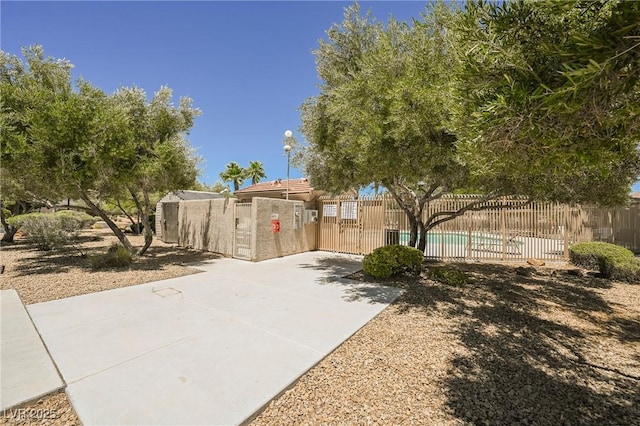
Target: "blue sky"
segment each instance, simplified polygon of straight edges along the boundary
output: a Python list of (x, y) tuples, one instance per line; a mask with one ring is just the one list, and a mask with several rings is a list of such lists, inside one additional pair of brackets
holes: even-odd
[[(286, 160), (282, 148), (284, 130), (291, 129), (299, 140), (299, 107), (306, 98), (316, 95), (318, 82), (313, 51), (333, 23), (342, 21), (344, 8), (352, 3), (333, 1), (251, 1), (148, 2), (17, 2), (2, 0), (1, 5), (1, 49), (18, 55), (22, 46), (41, 43), (47, 56), (68, 59), (75, 67), (74, 72), (109, 94), (119, 87), (137, 85), (151, 95), (164, 84), (173, 89), (176, 103), (180, 96), (189, 96), (203, 113), (196, 122), (188, 138), (203, 159), (201, 182), (214, 183), (228, 162), (235, 161), (246, 167), (251, 159), (263, 162), (269, 180), (286, 177)], [(389, 15), (402, 20), (418, 18), (427, 1), (360, 2), (362, 10), (370, 10), (378, 20), (386, 21)], [(302, 172), (292, 168), (291, 177), (300, 177)]]
[[(42, 44), (48, 56), (67, 59), (75, 65), (74, 75), (87, 80), (107, 93), (111, 93), (121, 86), (139, 86), (150, 95), (165, 84), (173, 89), (175, 98), (188, 95), (203, 113), (197, 120), (188, 138), (203, 159), (201, 181), (212, 184), (230, 160), (247, 167), (250, 160), (257, 160), (263, 163), (269, 180), (286, 177), (286, 159), (282, 150), (283, 132), (290, 128), (299, 140), (303, 140), (298, 131), (300, 121), (298, 108), (306, 98), (316, 95), (318, 82), (313, 53), (331, 25), (342, 21), (344, 9), (352, 3), (337, 1), (273, 1), (121, 2), (117, 1), (21, 2), (3, 0), (0, 5), (0, 46), (4, 51), (19, 55), (21, 46)], [(386, 21), (390, 15), (399, 20), (417, 18), (427, 5), (427, 1), (360, 1), (362, 11), (370, 10), (378, 20)], [(301, 177), (303, 172), (292, 168), (291, 177)], [(640, 182), (633, 188), (640, 191)]]

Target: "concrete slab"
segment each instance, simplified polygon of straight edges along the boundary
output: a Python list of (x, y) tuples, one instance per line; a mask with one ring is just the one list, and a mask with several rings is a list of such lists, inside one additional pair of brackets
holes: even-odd
[(5, 410), (38, 398), (62, 388), (64, 384), (19, 297), (15, 290), (1, 290), (0, 295), (0, 333), (1, 337), (0, 360), (0, 410)]
[(348, 280), (341, 277), (359, 269), (362, 265), (356, 257), (313, 252), (255, 263), (231, 259), (217, 259), (197, 266), (204, 273), (28, 306), (29, 311), (68, 385), (67, 392), (83, 424), (238, 424), (243, 422), (382, 310), (401, 293), (398, 289)]
[[(66, 391), (84, 424), (143, 424), (164, 425), (189, 424), (218, 425), (239, 424), (273, 397), (275, 389), (282, 389), (295, 380), (299, 374), (321, 359), (321, 354), (239, 322), (230, 322), (189, 339), (166, 347), (70, 385)], [(113, 397), (113, 393), (105, 390), (117, 390), (117, 397)]]

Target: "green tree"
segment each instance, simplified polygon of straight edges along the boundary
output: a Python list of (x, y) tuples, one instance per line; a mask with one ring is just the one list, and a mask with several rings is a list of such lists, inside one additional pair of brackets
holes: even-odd
[(460, 139), (465, 162), (473, 169), (480, 169), (498, 179), (508, 179), (519, 192), (536, 198), (567, 202), (586, 202), (611, 205), (627, 202), (630, 186), (639, 174), (638, 142), (640, 138), (640, 2), (612, 1), (523, 1), (499, 3), (469, 2), (452, 29), (459, 65), (455, 74), (457, 107), (453, 128)]
[(126, 170), (118, 170), (116, 175), (111, 177), (110, 182), (119, 182), (125, 186), (141, 215), (145, 242), (139, 253), (144, 254), (153, 241), (153, 235), (149, 220), (152, 210), (157, 199), (152, 195), (191, 186), (196, 182), (198, 158), (184, 137), (191, 128), (200, 111), (192, 106), (192, 101), (188, 98), (181, 98), (178, 108), (172, 105), (172, 90), (163, 86), (149, 102), (146, 94), (141, 88), (120, 88), (112, 97), (112, 101), (125, 111), (131, 129), (125, 142), (128, 147), (127, 152), (129, 156), (121, 159), (132, 166)]
[(227, 185), (220, 181), (218, 181), (214, 183), (214, 184), (207, 187), (208, 188), (207, 190), (211, 192), (223, 193), (227, 194), (229, 193), (229, 189)]
[(250, 161), (249, 166), (245, 170), (245, 174), (246, 178), (250, 178), (252, 185), (259, 183), (260, 180), (267, 177), (263, 167), (262, 163), (258, 161)]
[(406, 214), (410, 224), (410, 245), (425, 250), (427, 230), (468, 210), (484, 208), (484, 202), (503, 194), (498, 190), (485, 191), (485, 197), (461, 210), (440, 213), (425, 219), (423, 214), (426, 203), (471, 183), (469, 169), (458, 159), (457, 138), (447, 127), (450, 118), (452, 82), (449, 74), (454, 64), (445, 30), (452, 14), (446, 6), (439, 4), (434, 6), (421, 22), (415, 22), (411, 25), (391, 19), (385, 27), (368, 15), (360, 17), (358, 5), (346, 9), (344, 23), (330, 27), (327, 41), (323, 41), (315, 53), (319, 77), (323, 81), (319, 95), (306, 101), (302, 107), (302, 132), (309, 144), (305, 151), (305, 170), (315, 187), (334, 192), (340, 192), (377, 183), (382, 184)]
[[(342, 24), (332, 26), (315, 53), (318, 73), (322, 83), (319, 95), (306, 101), (301, 107), (302, 131), (309, 145), (305, 149), (305, 168), (315, 187), (334, 192), (381, 183), (408, 216), (411, 233), (410, 244), (424, 250), (427, 230), (470, 211), (488, 208), (486, 201), (506, 195), (524, 195), (526, 204), (533, 199), (573, 202), (592, 201), (611, 203), (626, 199), (631, 180), (638, 175), (637, 61), (620, 59), (631, 52), (638, 38), (627, 38), (622, 48), (610, 50), (605, 57), (622, 61), (618, 72), (606, 73), (603, 80), (589, 90), (592, 96), (603, 91), (612, 104), (601, 100), (589, 117), (598, 120), (597, 111), (608, 111), (595, 128), (584, 119), (582, 102), (592, 99), (585, 95), (568, 110), (554, 96), (573, 98), (566, 85), (553, 96), (544, 98), (545, 88), (534, 80), (539, 73), (536, 66), (549, 66), (548, 77), (566, 70), (576, 85), (575, 67), (562, 61), (570, 51), (570, 46), (545, 62), (545, 54), (555, 48), (563, 17), (557, 18), (557, 25), (542, 25), (556, 19), (544, 4), (519, 2), (514, 6), (470, 4), (464, 12), (439, 3), (432, 4), (418, 21), (408, 24), (390, 19), (386, 26), (375, 21), (369, 14), (361, 18), (357, 5), (347, 9)], [(445, 211), (423, 218), (424, 206), (431, 200), (464, 190), (483, 194), (479, 200), (455, 211)], [(639, 20), (629, 20), (631, 6), (609, 1), (599, 11), (619, 9), (609, 26), (628, 36)], [(591, 37), (588, 18), (576, 17), (580, 11), (573, 11), (567, 19), (583, 37)], [(511, 8), (524, 10), (500, 20), (492, 20), (491, 11)], [(615, 85), (617, 96), (606, 94), (608, 85)], [(601, 30), (598, 37), (606, 38), (607, 31)], [(573, 48), (583, 46), (574, 40)], [(620, 115), (617, 106), (625, 106)]]
[(130, 196), (141, 213), (146, 230), (143, 254), (151, 242), (151, 229), (148, 222), (152, 201), (152, 193), (189, 185), (195, 182), (197, 157), (183, 138), (199, 111), (191, 107), (190, 99), (181, 99), (179, 108), (171, 105), (171, 91), (164, 87), (147, 103), (145, 93), (139, 89), (122, 89), (110, 97), (84, 81), (79, 81), (74, 89), (70, 81), (71, 65), (67, 62), (45, 57), (41, 46), (33, 46), (22, 50), (27, 62), (25, 67), (17, 57), (3, 53), (0, 73), (2, 93), (2, 166), (14, 182), (22, 182), (35, 196), (50, 200), (70, 197), (82, 199), (90, 211), (105, 221), (127, 250), (134, 251), (126, 236), (109, 217), (104, 208), (105, 202)]
[(2, 242), (12, 242), (17, 228), (5, 220), (11, 216), (29, 212), (33, 206), (41, 206), (46, 204), (46, 198), (53, 199), (58, 195), (57, 189), (46, 183), (45, 175), (47, 171), (33, 167), (31, 157), (33, 141), (29, 138), (26, 130), (29, 128), (28, 111), (36, 109), (50, 100), (56, 92), (63, 93), (71, 91), (68, 82), (71, 65), (64, 61), (45, 60), (41, 51), (36, 48), (27, 50), (28, 60), (33, 66), (32, 71), (17, 57), (0, 51), (0, 163), (2, 170), (0, 174), (0, 220), (5, 230)]
[[(69, 75), (72, 67), (68, 62), (45, 57), (41, 46), (32, 46), (23, 50), (27, 66), (18, 58), (3, 52), (0, 76), (2, 80), (2, 122), (7, 126), (2, 132), (2, 156), (3, 172), (7, 172), (12, 179), (25, 182), (24, 186), (37, 197), (52, 200), (69, 197), (83, 199), (92, 212), (104, 220), (127, 249), (133, 250), (127, 238), (100, 207), (96, 199), (102, 195), (100, 186), (115, 169), (121, 156), (122, 134), (127, 131), (127, 120), (122, 110), (112, 103), (105, 94), (84, 81), (79, 81), (74, 89)], [(30, 167), (20, 167), (26, 163)]]
[(202, 191), (220, 193), (229, 194), (229, 187), (222, 181), (218, 181), (210, 185), (197, 181), (190, 189), (198, 191)]
[(4, 229), (1, 242), (13, 242), (18, 228), (9, 221), (7, 219), (17, 215), (27, 213), (47, 204), (46, 201), (40, 199), (34, 194), (25, 188), (25, 182), (20, 178), (24, 177), (19, 174), (14, 175), (16, 163), (12, 163), (11, 167), (2, 167), (2, 171), (0, 175), (0, 222)]
[(220, 173), (220, 178), (225, 182), (232, 182), (234, 187), (234, 192), (238, 191), (243, 182), (246, 177), (246, 173), (245, 169), (241, 167), (237, 162), (231, 162), (226, 165), (226, 170)]

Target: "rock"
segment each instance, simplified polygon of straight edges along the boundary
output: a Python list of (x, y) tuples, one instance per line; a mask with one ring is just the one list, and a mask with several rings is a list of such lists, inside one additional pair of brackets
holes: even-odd
[(567, 275), (569, 275), (579, 277), (584, 277), (584, 274), (582, 270), (578, 269), (571, 269), (566, 271)]
[(545, 264), (546, 263), (542, 260), (533, 258), (529, 258), (528, 260), (527, 258), (527, 263), (533, 266), (544, 266)]
[(535, 271), (535, 269), (530, 267), (519, 267), (517, 268), (516, 269), (516, 274), (519, 275), (527, 277), (531, 277)]

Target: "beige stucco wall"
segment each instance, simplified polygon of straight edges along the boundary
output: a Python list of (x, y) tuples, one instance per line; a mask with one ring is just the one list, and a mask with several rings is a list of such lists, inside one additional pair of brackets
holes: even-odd
[[(303, 201), (291, 201), (267, 198), (255, 197), (253, 201), (252, 215), (254, 219), (252, 231), (252, 261), (259, 261), (309, 251), (316, 249), (316, 223), (304, 224), (304, 207), (302, 211), (302, 227), (294, 230), (294, 219), (295, 205), (304, 206)], [(280, 222), (280, 232), (276, 233), (272, 232), (271, 219), (272, 214), (278, 214)]]
[(180, 201), (178, 214), (179, 230), (179, 239), (178, 243), (180, 246), (209, 251), (231, 256), (233, 252), (234, 224), (234, 211), (235, 199), (219, 198), (218, 199), (200, 200)]

